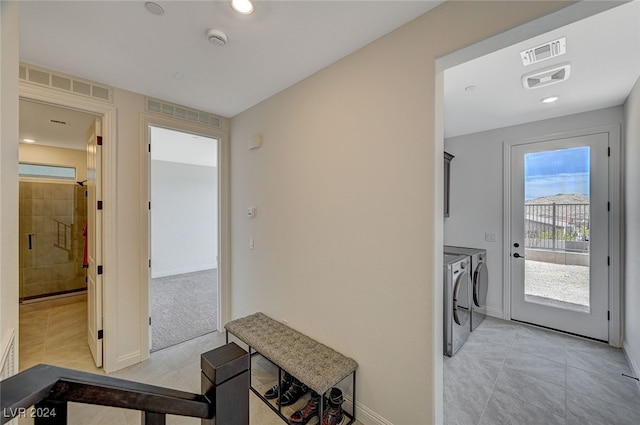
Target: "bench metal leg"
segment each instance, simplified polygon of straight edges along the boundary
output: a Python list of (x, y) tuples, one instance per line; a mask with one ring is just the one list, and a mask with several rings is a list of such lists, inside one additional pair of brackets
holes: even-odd
[(354, 423), (356, 419), (356, 371), (353, 372), (353, 376), (352, 383), (353, 381), (352, 396), (352, 420), (348, 423), (350, 424)]

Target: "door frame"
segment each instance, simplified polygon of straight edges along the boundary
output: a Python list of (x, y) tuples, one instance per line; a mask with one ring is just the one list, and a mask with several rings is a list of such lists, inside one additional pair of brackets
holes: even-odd
[[(68, 93), (34, 85), (19, 81), (19, 97), (23, 99), (68, 108), (100, 115), (102, 120), (102, 135), (103, 139), (102, 154), (103, 165), (102, 169), (103, 231), (103, 235), (117, 235), (117, 225), (115, 212), (116, 196), (116, 138), (117, 132), (116, 109), (114, 105)], [(117, 369), (117, 352), (110, 342), (118, 341), (118, 332), (116, 312), (117, 298), (117, 279), (109, 280), (113, 276), (117, 276), (116, 245), (116, 236), (103, 237), (103, 263), (105, 270), (103, 277), (103, 303), (102, 307), (104, 336), (103, 341), (103, 368), (106, 373)], [(115, 284), (106, 284), (111, 281)]]
[(609, 231), (609, 248), (610, 266), (608, 272), (609, 287), (608, 292), (609, 297), (608, 306), (610, 313), (608, 339), (609, 345), (616, 347), (622, 347), (623, 325), (623, 307), (621, 274), (622, 250), (623, 243), (621, 230), (622, 216), (621, 189), (622, 181), (621, 158), (621, 124), (612, 124), (602, 126), (537, 136), (523, 139), (503, 141), (503, 257), (508, 259), (503, 260), (503, 309), (504, 319), (511, 320), (511, 261), (506, 257), (511, 251), (510, 247), (511, 217), (511, 148), (516, 145), (539, 142), (550, 141), (563, 138), (570, 138), (602, 133), (608, 133), (610, 151), (609, 162), (608, 181), (610, 212), (608, 219)]
[[(149, 144), (151, 140), (150, 126), (159, 127), (218, 139), (218, 269), (217, 326), (220, 330), (230, 319), (230, 295), (231, 291), (230, 276), (231, 264), (230, 255), (231, 249), (230, 226), (230, 150), (228, 132), (199, 124), (146, 112), (140, 115), (140, 199), (141, 203), (140, 214), (140, 259), (151, 259), (151, 226), (150, 211), (148, 204), (151, 200), (150, 161)], [(149, 330), (151, 283), (150, 263), (146, 261), (141, 261), (139, 273), (141, 284), (141, 298), (144, 302), (141, 311), (142, 327), (145, 337), (141, 339), (143, 360), (149, 357), (150, 349), (150, 334)]]

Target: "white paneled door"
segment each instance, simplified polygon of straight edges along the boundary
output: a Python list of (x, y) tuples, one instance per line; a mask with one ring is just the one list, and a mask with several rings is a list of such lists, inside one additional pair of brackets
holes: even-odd
[(608, 216), (608, 159), (609, 133), (597, 133), (588, 135), (512, 145), (510, 149), (511, 160), (510, 181), (510, 245), (511, 315), (513, 319), (601, 340), (608, 340), (609, 275), (608, 270), (609, 241)]
[(103, 321), (102, 306), (103, 284), (102, 257), (103, 253), (102, 246), (102, 183), (101, 179), (102, 169), (102, 151), (101, 122), (97, 118), (87, 131), (87, 200), (88, 204), (86, 229), (87, 233), (86, 259), (85, 263), (88, 267), (87, 297), (88, 307), (88, 331), (87, 338), (89, 347), (97, 367), (101, 367), (103, 362)]

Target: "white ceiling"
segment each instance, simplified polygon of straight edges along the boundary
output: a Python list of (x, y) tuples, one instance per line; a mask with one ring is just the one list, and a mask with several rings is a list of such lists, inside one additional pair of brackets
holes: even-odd
[[(231, 9), (229, 1), (156, 1), (166, 12), (160, 17), (145, 10), (145, 1), (25, 1), (20, 4), (20, 57), (22, 61), (227, 117), (231, 117), (303, 79), (435, 7), (443, 1), (325, 1), (255, 1), (255, 11), (250, 15), (239, 15)], [(228, 44), (219, 48), (208, 41), (207, 30), (214, 28), (224, 31), (228, 37)]]
[[(443, 2), (419, 0), (411, 1), (257, 1), (253, 15), (242, 16), (233, 12), (227, 1), (157, 1), (166, 10), (163, 16), (152, 15), (145, 9), (143, 1), (30, 1), (21, 3), (20, 57), (22, 61), (221, 115), (230, 117), (290, 86)], [(449, 69), (445, 73), (445, 136), (449, 137), (622, 104), (640, 73), (640, 0), (630, 3), (516, 45)], [(572, 67), (570, 80), (545, 88), (524, 91), (521, 84), (522, 74), (569, 61)], [(520, 59), (520, 51), (554, 39), (566, 35), (568, 54), (524, 68)], [(83, 148), (85, 124), (73, 124), (78, 118), (59, 118), (62, 111), (39, 119), (46, 124), (51, 119), (73, 122), (67, 130), (79, 130), (82, 136), (75, 148)], [(206, 32), (210, 27), (224, 30), (230, 39), (226, 46), (216, 47), (207, 41)], [(32, 115), (21, 107), (21, 138), (34, 132), (23, 115)], [(544, 106), (539, 100), (550, 94), (560, 95), (560, 102)], [(39, 136), (53, 144), (53, 132)], [(477, 87), (472, 91), (463, 90), (471, 84)]]
[(21, 99), (19, 103), (19, 137), (21, 142), (25, 139), (33, 139), (36, 144), (62, 148), (86, 150), (86, 134), (90, 125), (96, 117), (91, 114)]
[[(467, 134), (623, 104), (640, 74), (640, 1), (634, 1), (531, 39), (446, 70), (445, 75), (445, 137)], [(568, 62), (572, 65), (569, 80), (549, 86), (525, 90), (521, 82), (522, 75)], [(520, 52), (566, 36), (567, 54), (524, 67), (520, 57)], [(560, 96), (560, 100), (551, 104), (541, 104), (541, 99), (552, 95)], [(476, 86), (473, 91), (465, 91), (468, 86)]]

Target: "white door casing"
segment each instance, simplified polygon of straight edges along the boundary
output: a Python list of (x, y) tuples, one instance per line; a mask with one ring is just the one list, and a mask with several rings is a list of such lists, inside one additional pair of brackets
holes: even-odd
[[(147, 113), (143, 113), (140, 120), (140, 183), (141, 199), (140, 217), (141, 229), (140, 247), (141, 258), (139, 276), (142, 286), (142, 297), (146, 303), (141, 309), (141, 317), (145, 319), (150, 316), (150, 294), (151, 275), (150, 271), (151, 233), (151, 216), (149, 206), (151, 196), (150, 163), (151, 159), (150, 152), (151, 133), (150, 126), (160, 127), (217, 139), (218, 143), (218, 287), (218, 313), (217, 320), (218, 328), (222, 329), (231, 318), (230, 281), (230, 271), (231, 267), (230, 258), (231, 247), (230, 228), (230, 152), (227, 121), (223, 120), (222, 128), (218, 130), (195, 123), (173, 118)], [(148, 358), (151, 345), (151, 328), (146, 319), (144, 324), (146, 331), (144, 337), (146, 346), (143, 350)], [(144, 262), (145, 257), (150, 260)]]

